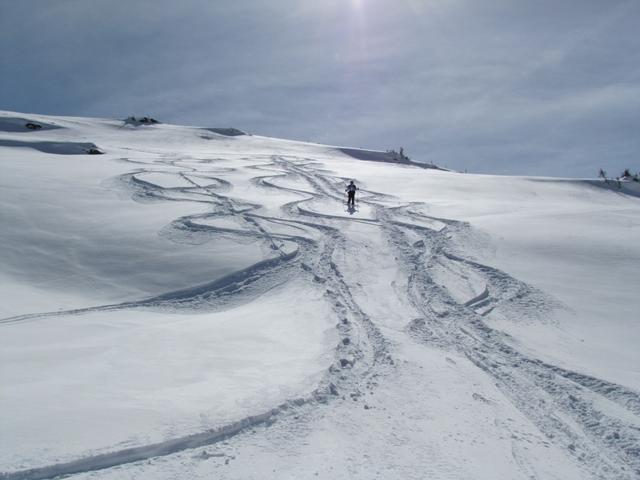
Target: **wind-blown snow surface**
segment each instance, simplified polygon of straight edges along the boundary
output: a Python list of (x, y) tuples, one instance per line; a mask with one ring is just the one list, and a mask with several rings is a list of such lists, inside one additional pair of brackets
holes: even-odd
[[(165, 125), (135, 126), (114, 120), (51, 117), (0, 112), (1, 211), (0, 266), (0, 479), (36, 479), (71, 473), (76, 478), (221, 478), (640, 479), (640, 314), (640, 198), (632, 183), (618, 188), (590, 181), (466, 175), (386, 162), (379, 152), (351, 157), (346, 149), (245, 135), (225, 136), (217, 130)], [(360, 187), (357, 211), (346, 211), (344, 181), (354, 178)], [(44, 125), (40, 130), (21, 129), (29, 121)], [(83, 154), (95, 145), (104, 155)]]

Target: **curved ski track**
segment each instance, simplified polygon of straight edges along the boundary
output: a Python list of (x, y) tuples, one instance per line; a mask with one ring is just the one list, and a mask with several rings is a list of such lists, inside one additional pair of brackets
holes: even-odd
[[(0, 473), (1, 480), (36, 480), (98, 470), (215, 443), (260, 424), (268, 425), (285, 417), (290, 421), (302, 422), (308, 409), (329, 408), (341, 392), (358, 395), (361, 390), (371, 389), (396, 367), (388, 341), (358, 304), (332, 256), (346, 242), (341, 228), (347, 222), (360, 221), (379, 227), (408, 278), (406, 295), (421, 317), (407, 321), (406, 334), (418, 342), (464, 355), (487, 374), (513, 403), (551, 442), (560, 446), (597, 479), (631, 479), (640, 477), (640, 428), (623, 420), (629, 413), (640, 420), (640, 394), (621, 386), (545, 363), (516, 350), (508, 335), (491, 328), (484, 320), (494, 309), (514, 321), (547, 321), (551, 309), (562, 308), (553, 298), (504, 272), (464, 256), (464, 246), (475, 234), (465, 222), (427, 216), (419, 212), (420, 203), (388, 207), (390, 196), (361, 189), (359, 202), (373, 208), (374, 219), (325, 215), (303, 207), (305, 202), (318, 200), (343, 202), (344, 179), (332, 176), (314, 159), (281, 156), (241, 158), (259, 163), (237, 166), (261, 173), (250, 180), (256, 188), (276, 190), (300, 197), (282, 206), (278, 216), (264, 214), (261, 206), (232, 197), (233, 183), (223, 177), (238, 170), (230, 167), (210, 168), (219, 159), (169, 158), (139, 168), (116, 179), (119, 186), (128, 190), (137, 201), (170, 201), (207, 203), (211, 212), (177, 218), (160, 233), (175, 241), (199, 243), (217, 235), (261, 241), (275, 255), (248, 268), (212, 282), (132, 302), (66, 311), (37, 313), (1, 319), (0, 324), (36, 320), (40, 318), (102, 310), (139, 309), (175, 310), (184, 309), (212, 310), (243, 303), (299, 274), (320, 287), (334, 308), (340, 340), (335, 349), (335, 361), (315, 390), (307, 397), (290, 400), (270, 410), (215, 429), (154, 444), (89, 456), (74, 461), (25, 470)], [(457, 303), (445, 286), (434, 282), (433, 269), (443, 266), (484, 279), (485, 289), (473, 298)], [(168, 173), (164, 167), (171, 167), (188, 186), (165, 188), (140, 178), (143, 173)], [(239, 228), (217, 227), (206, 222), (229, 216), (240, 222)], [(281, 180), (303, 181), (310, 189), (278, 185)], [(525, 472), (529, 466), (514, 445), (513, 457)], [(193, 164), (206, 164), (208, 169), (198, 170)], [(616, 407), (626, 415), (611, 416)], [(616, 405), (604, 412), (602, 405)], [(424, 225), (442, 225), (440, 229)]]

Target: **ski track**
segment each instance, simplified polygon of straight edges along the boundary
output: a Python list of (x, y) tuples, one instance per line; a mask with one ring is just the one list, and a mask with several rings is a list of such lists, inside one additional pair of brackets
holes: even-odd
[[(346, 222), (362, 222), (379, 228), (408, 278), (406, 295), (421, 317), (409, 320), (405, 332), (415, 342), (462, 354), (493, 379), (496, 385), (531, 422), (553, 443), (559, 446), (598, 479), (631, 479), (640, 477), (640, 428), (624, 420), (625, 415), (632, 414), (640, 421), (640, 395), (622, 386), (555, 366), (517, 351), (507, 335), (490, 327), (485, 320), (495, 310), (513, 321), (548, 321), (551, 310), (562, 307), (555, 299), (500, 270), (464, 256), (464, 244), (475, 234), (467, 223), (419, 214), (417, 203), (385, 207), (394, 198), (383, 194), (360, 189), (359, 202), (372, 208), (376, 216), (371, 220), (317, 213), (305, 207), (305, 203), (318, 199), (344, 202), (344, 179), (329, 174), (316, 159), (287, 156), (242, 156), (237, 167), (215, 166), (221, 159), (162, 156), (147, 163), (123, 158), (117, 160), (138, 166), (112, 183), (140, 202), (167, 201), (206, 203), (211, 212), (177, 218), (160, 233), (178, 242), (203, 242), (212, 236), (223, 235), (260, 241), (274, 255), (245, 269), (204, 285), (199, 285), (132, 302), (63, 311), (36, 313), (0, 319), (0, 325), (62, 315), (79, 315), (93, 311), (140, 309), (171, 311), (183, 309), (216, 310), (244, 303), (297, 275), (303, 275), (323, 290), (334, 309), (340, 340), (335, 349), (335, 360), (316, 389), (307, 397), (290, 400), (267, 411), (202, 433), (26, 470), (0, 473), (0, 480), (30, 480), (51, 478), (104, 469), (219, 442), (259, 425), (269, 425), (286, 417), (288, 421), (303, 422), (305, 409), (329, 408), (340, 392), (358, 396), (374, 386), (396, 367), (388, 341), (358, 304), (332, 255), (346, 244), (342, 228)], [(266, 214), (260, 205), (233, 198), (234, 182), (226, 178), (244, 168), (260, 173), (250, 180), (254, 188), (284, 192), (300, 198), (282, 205), (278, 216)], [(455, 301), (446, 286), (434, 282), (434, 268), (448, 268), (449, 272), (468, 272), (485, 281), (485, 287), (479, 294), (462, 302)], [(139, 177), (152, 173), (172, 174), (189, 186), (164, 187)], [(520, 469), (528, 478), (539, 478), (516, 443), (512, 443), (512, 457)], [(215, 227), (205, 221), (227, 216), (240, 221), (238, 228)], [(311, 189), (278, 185), (279, 180), (301, 180)], [(268, 226), (284, 227), (290, 234), (269, 231)], [(424, 226), (440, 223), (441, 229)], [(612, 411), (626, 412), (614, 417)], [(296, 245), (291, 251), (285, 245)]]
[[(389, 212), (383, 212), (390, 246), (395, 247), (409, 276), (409, 298), (423, 317), (412, 321), (407, 331), (419, 341), (445, 349), (458, 351), (493, 378), (496, 384), (529, 419), (553, 442), (560, 445), (581, 464), (587, 464), (594, 475), (599, 478), (631, 479), (640, 473), (640, 429), (607, 414), (593, 398), (598, 396), (637, 416), (640, 412), (640, 395), (621, 386), (557, 367), (527, 356), (511, 346), (506, 335), (489, 327), (480, 313), (476, 312), (478, 306), (492, 303), (495, 310), (508, 303), (507, 314), (517, 312), (524, 318), (540, 315), (557, 303), (534, 288), (496, 269), (447, 252), (450, 235), (469, 229), (469, 225), (459, 222), (449, 222), (446, 228), (438, 232), (421, 228), (423, 240), (416, 242), (407, 241), (407, 228), (416, 229), (395, 223)], [(455, 302), (446, 289), (433, 281), (430, 271), (436, 263), (446, 259), (462, 263), (485, 274), (489, 285), (482, 294), (462, 304)]]

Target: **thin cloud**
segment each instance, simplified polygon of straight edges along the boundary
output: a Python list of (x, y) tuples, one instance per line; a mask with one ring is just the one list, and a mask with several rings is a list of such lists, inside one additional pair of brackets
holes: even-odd
[(258, 0), (234, 3), (193, 0), (178, 3), (162, 0), (132, 2), (107, 0), (44, 2), (26, 0), (4, 4), (0, 22), (0, 109), (72, 115), (121, 116), (144, 113), (177, 123), (236, 126), (259, 134), (373, 148), (403, 147), (416, 159), (480, 172), (589, 176), (601, 166), (612, 172), (636, 164), (640, 148), (636, 139), (640, 118), (640, 41), (636, 33), (640, 4), (632, 1), (504, 2), (387, 0), (302, 2), (290, 0)]

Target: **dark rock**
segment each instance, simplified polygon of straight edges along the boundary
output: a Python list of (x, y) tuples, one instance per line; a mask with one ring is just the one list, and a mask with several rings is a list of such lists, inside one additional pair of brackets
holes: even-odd
[(146, 116), (138, 118), (134, 116), (131, 116), (124, 120), (125, 124), (140, 125), (148, 125), (159, 124), (160, 122), (155, 119), (151, 117)]
[(340, 363), (342, 368), (344, 368), (348, 367), (352, 365), (352, 362), (347, 359), (343, 359), (345, 358), (341, 359), (340, 358)]

